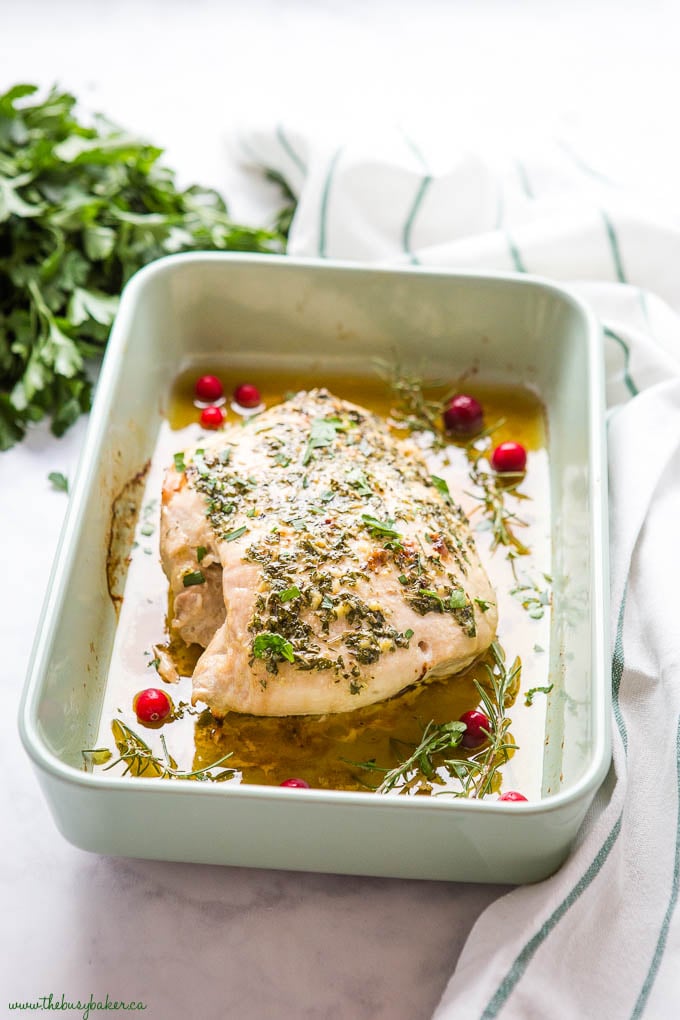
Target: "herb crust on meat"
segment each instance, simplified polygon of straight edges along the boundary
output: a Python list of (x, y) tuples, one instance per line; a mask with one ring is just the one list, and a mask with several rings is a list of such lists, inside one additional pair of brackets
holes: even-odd
[(396, 439), (381, 418), (322, 389), (299, 393), (244, 423), (227, 427), (198, 447), (177, 456), (165, 476), (161, 525), (161, 557), (171, 587), (174, 627), (183, 639), (205, 647), (193, 675), (193, 700), (205, 703), (217, 718), (234, 711), (263, 715), (293, 715), (343, 712), (388, 698), (416, 682), (456, 674), (487, 649), (496, 634), (496, 598), (478, 558), (468, 522), (441, 480), (431, 476), (421, 452), (411, 441)]

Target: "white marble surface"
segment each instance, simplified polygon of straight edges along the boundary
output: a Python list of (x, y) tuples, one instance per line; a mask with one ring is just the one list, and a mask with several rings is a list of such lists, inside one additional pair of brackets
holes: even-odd
[[(272, 122), (282, 113), (323, 122), (325, 129), (367, 113), (416, 125), (514, 123), (529, 131), (568, 130), (605, 147), (620, 143), (629, 179), (648, 177), (668, 138), (661, 125), (672, 124), (678, 18), (675, 4), (535, 0), (471, 2), (320, 2), (139, 0), (132, 2), (0, 0), (0, 90), (18, 81), (58, 82), (121, 122), (168, 147), (168, 159), (184, 176), (223, 188), (236, 216), (256, 215), (261, 192), (229, 160), (224, 138), (235, 123)], [(180, 1020), (184, 1017), (303, 1020), (425, 1020), (435, 1008), (471, 924), (500, 888), (255, 871), (103, 858), (72, 849), (56, 831), (16, 735), (17, 705), (67, 498), (50, 490), (47, 472), (59, 469), (72, 479), (84, 430), (83, 422), (59, 442), (38, 428), (21, 447), (0, 456), (0, 559), (4, 574), (0, 619), (2, 710), (0, 715), (1, 799), (0, 1015), (9, 1002), (43, 996), (143, 999), (153, 1020)], [(641, 145), (641, 135), (658, 146)]]

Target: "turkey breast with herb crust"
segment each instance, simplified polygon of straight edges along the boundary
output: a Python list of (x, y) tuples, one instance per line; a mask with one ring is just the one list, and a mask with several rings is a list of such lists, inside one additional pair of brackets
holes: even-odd
[(467, 520), (440, 480), (431, 477), (421, 452), (410, 441), (396, 439), (381, 418), (322, 389), (300, 393), (243, 424), (228, 426), (197, 448), (176, 456), (164, 479), (161, 520), (161, 558), (171, 587), (173, 627), (185, 641), (204, 646), (193, 675), (193, 701), (205, 703), (218, 719), (231, 711), (267, 716), (343, 713), (393, 696), (414, 683), (455, 674), (484, 652), (496, 636), (496, 597), (480, 563)]

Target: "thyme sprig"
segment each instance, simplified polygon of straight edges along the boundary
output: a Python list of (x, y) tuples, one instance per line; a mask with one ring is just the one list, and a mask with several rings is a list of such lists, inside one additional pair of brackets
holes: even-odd
[[(465, 446), (470, 480), (477, 491), (467, 493), (477, 502), (493, 533), (492, 551), (501, 545), (515, 550), (518, 555), (526, 555), (530, 551), (515, 534), (515, 528), (526, 527), (526, 522), (506, 507), (506, 496), (511, 495), (518, 499), (528, 499), (516, 489), (524, 477), (523, 473), (498, 475), (488, 468), (488, 455), (491, 448), (491, 436), (506, 423), (503, 418), (473, 437)], [(396, 424), (410, 432), (428, 432), (432, 434), (432, 448), (442, 451), (447, 445), (447, 438), (442, 425), (442, 412), (452, 392), (436, 400), (425, 397), (422, 379), (404, 372), (398, 364), (394, 365), (377, 358), (375, 362), (379, 375), (386, 380), (398, 405), (390, 412)]]
[[(212, 774), (212, 769), (217, 768), (232, 756), (233, 752), (222, 757), (209, 766), (189, 771), (181, 770), (168, 751), (164, 735), (160, 735), (163, 752), (163, 758), (156, 755), (145, 741), (121, 720), (113, 720), (111, 726), (119, 756), (102, 770), (107, 771), (122, 763), (126, 764), (123, 775), (146, 776), (151, 778), (180, 779), (203, 781), (220, 781), (234, 776), (236, 770), (226, 769), (216, 775)], [(110, 750), (97, 748), (83, 750), (82, 754), (86, 764), (101, 765), (112, 756)]]
[[(518, 600), (532, 619), (539, 619), (543, 618), (546, 607), (550, 605), (551, 597), (549, 588), (542, 588), (537, 581), (525, 574), (520, 577), (517, 572), (514, 555), (510, 552), (508, 556), (516, 586), (511, 588), (509, 594)], [(552, 583), (552, 577), (544, 572), (542, 575), (548, 586)]]
[(487, 674), (488, 687), (473, 680), (490, 721), (489, 742), (467, 759), (446, 761), (446, 765), (451, 775), (461, 782), (462, 790), (459, 796), (475, 799), (480, 799), (494, 791), (499, 770), (509, 760), (510, 752), (519, 749), (508, 734), (511, 721), (506, 714), (506, 709), (515, 701), (521, 680), (521, 661), (519, 657), (515, 658), (510, 668), (506, 667), (504, 650), (496, 641), (490, 647), (491, 662), (482, 663)]
[(405, 793), (424, 783), (441, 782), (436, 770), (441, 766), (436, 757), (443, 753), (452, 751), (460, 745), (466, 729), (465, 724), (460, 722), (448, 722), (436, 725), (432, 720), (423, 728), (423, 735), (420, 742), (406, 759), (392, 769), (382, 768), (373, 761), (353, 763), (362, 768), (384, 773), (384, 778), (374, 792), (385, 794), (399, 785), (399, 792)]
[(375, 761), (352, 763), (362, 768), (382, 773), (384, 778), (374, 792), (385, 794), (395, 789), (402, 795), (412, 791), (430, 793), (434, 785), (444, 785), (443, 770), (460, 784), (460, 790), (442, 791), (457, 797), (479, 799), (494, 791), (499, 770), (508, 761), (511, 751), (518, 750), (508, 733), (510, 722), (505, 711), (515, 700), (520, 683), (521, 661), (517, 656), (510, 667), (506, 667), (504, 651), (498, 643), (490, 645), (490, 660), (482, 663), (487, 675), (486, 684), (473, 681), (490, 722), (487, 744), (468, 756), (448, 757), (460, 747), (466, 729), (464, 723), (451, 721), (437, 724), (432, 720), (424, 727), (421, 740), (397, 766), (388, 768), (377, 765)]
[(524, 478), (524, 473), (505, 473), (500, 477), (488, 467), (488, 453), (491, 447), (491, 436), (505, 423), (502, 419), (466, 444), (465, 449), (469, 466), (469, 478), (478, 491), (467, 493), (476, 500), (493, 533), (492, 551), (501, 546), (507, 547), (517, 555), (529, 555), (529, 549), (517, 536), (514, 529), (527, 526), (527, 522), (506, 507), (506, 497), (511, 494), (518, 499), (529, 499), (526, 495), (517, 491), (517, 487)]
[(382, 359), (374, 359), (374, 363), (379, 374), (388, 384), (396, 404), (391, 413), (392, 418), (400, 427), (412, 432), (431, 432), (433, 437), (433, 446), (438, 450), (446, 445), (442, 432), (442, 411), (446, 398), (430, 399), (425, 396), (422, 381), (419, 377), (405, 373), (398, 364), (392, 364)]

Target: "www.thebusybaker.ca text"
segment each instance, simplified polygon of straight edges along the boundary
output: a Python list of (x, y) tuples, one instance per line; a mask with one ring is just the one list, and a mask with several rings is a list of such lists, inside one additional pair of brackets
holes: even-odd
[(10, 1010), (33, 1011), (51, 1010), (80, 1012), (83, 1020), (89, 1020), (90, 1014), (97, 1011), (131, 1011), (144, 1010), (148, 1007), (142, 1001), (126, 1001), (110, 999), (107, 993), (105, 1000), (97, 1000), (92, 994), (87, 1001), (78, 1000), (71, 1001), (62, 993), (60, 998), (51, 993), (31, 1001), (15, 1001), (8, 1004)]

